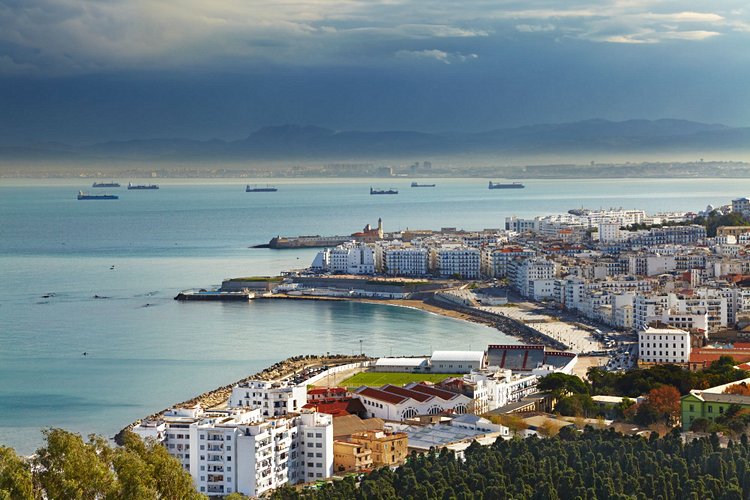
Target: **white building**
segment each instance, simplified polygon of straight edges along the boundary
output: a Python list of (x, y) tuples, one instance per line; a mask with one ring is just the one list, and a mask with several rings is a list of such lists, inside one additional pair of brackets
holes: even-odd
[(262, 416), (267, 417), (281, 416), (286, 414), (299, 412), (307, 401), (307, 390), (304, 384), (300, 385), (288, 384), (280, 382), (273, 382), (262, 380), (253, 380), (234, 386), (228, 404), (230, 408), (259, 408)]
[(668, 328), (653, 328), (649, 327), (638, 332), (639, 362), (650, 363), (687, 363), (689, 359), (691, 350), (690, 339), (690, 334), (683, 330)]
[(486, 356), (484, 351), (434, 351), (430, 359), (430, 371), (436, 373), (467, 373), (484, 368), (486, 363)]
[(513, 261), (509, 270), (509, 276), (512, 286), (517, 289), (522, 296), (529, 297), (534, 297), (535, 290), (534, 280), (551, 280), (551, 285), (545, 281), (540, 283), (549, 289), (554, 290), (554, 280), (556, 273), (556, 266), (554, 262), (541, 258), (528, 258), (530, 259), (517, 260)]
[(458, 247), (447, 247), (432, 249), (431, 254), (432, 265), (436, 272), (442, 277), (449, 277), (458, 276), (463, 279), (476, 279), (480, 277), (481, 265), (481, 253), (479, 249), (470, 247), (456, 246)]
[(481, 271), (483, 275), (495, 278), (502, 278), (508, 275), (508, 265), (516, 258), (529, 258), (535, 256), (536, 252), (530, 249), (514, 246), (500, 247), (502, 248), (492, 247), (488, 247), (482, 250), (481, 259)]
[(375, 253), (372, 247), (363, 243), (356, 243), (350, 242), (338, 246), (334, 248), (327, 248), (318, 252), (311, 266), (311, 270), (358, 275), (369, 275), (375, 273)]
[(260, 496), (284, 484), (296, 484), (330, 477), (333, 473), (333, 425), (331, 416), (312, 412), (267, 419), (261, 417), (258, 410), (239, 410), (204, 413), (199, 409), (170, 411), (161, 422), (139, 424), (133, 431), (143, 437), (154, 437), (154, 428), (164, 427), (160, 441), (173, 456), (177, 457), (190, 472), (197, 491), (210, 496), (222, 496), (237, 492), (253, 497)]
[(376, 250), (378, 257), (378, 261), (379, 271), (389, 275), (400, 276), (426, 276), (429, 272), (429, 251), (426, 247), (414, 246), (407, 244), (390, 244), (387, 246), (378, 246)]
[(360, 387), (354, 391), (353, 396), (361, 400), (367, 411), (368, 417), (399, 421), (415, 417), (419, 415), (435, 415), (447, 412), (462, 414), (467, 412), (471, 405), (471, 399), (463, 394), (459, 394), (427, 385), (414, 383), (403, 387), (388, 385), (379, 388), (367, 387)]

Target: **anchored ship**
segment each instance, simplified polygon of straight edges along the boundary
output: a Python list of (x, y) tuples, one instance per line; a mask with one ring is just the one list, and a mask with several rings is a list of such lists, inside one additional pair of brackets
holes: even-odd
[(506, 183), (494, 183), (491, 181), (489, 181), (488, 189), (521, 189), (526, 187), (520, 182)]
[(370, 186), (370, 195), (394, 195), (398, 194), (398, 190), (393, 188), (387, 189), (374, 189)]
[(275, 192), (279, 190), (276, 187), (268, 185), (264, 187), (258, 187), (257, 185), (249, 186), (251, 185), (246, 185), (246, 187), (245, 191), (248, 192)]
[(130, 183), (128, 183), (127, 189), (130, 190), (158, 190), (159, 186), (154, 184), (142, 185), (138, 185)]
[(434, 187), (437, 185), (435, 184), (420, 184), (417, 182), (412, 182), (411, 185), (412, 188), (423, 187)]
[(93, 188), (116, 188), (120, 187), (120, 184), (114, 181), (109, 181), (111, 182), (94, 182), (92, 185)]
[(104, 194), (89, 194), (82, 191), (79, 191), (77, 198), (79, 200), (110, 200), (119, 199), (118, 195)]

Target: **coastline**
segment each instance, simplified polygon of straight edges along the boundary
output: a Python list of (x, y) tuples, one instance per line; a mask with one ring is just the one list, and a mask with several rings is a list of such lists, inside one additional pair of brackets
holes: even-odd
[(458, 320), (470, 322), (494, 328), (509, 336), (530, 344), (541, 344), (554, 349), (567, 350), (568, 346), (547, 336), (512, 318), (494, 315), (483, 311), (439, 300), (434, 296), (424, 300), (416, 299), (375, 299), (352, 297), (302, 296), (275, 295), (273, 296), (259, 296), (254, 300), (296, 300), (329, 301), (346, 301), (409, 308)]

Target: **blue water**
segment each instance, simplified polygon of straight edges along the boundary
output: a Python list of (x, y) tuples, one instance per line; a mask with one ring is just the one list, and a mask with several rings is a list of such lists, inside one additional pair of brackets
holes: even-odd
[[(507, 215), (531, 216), (585, 206), (594, 208), (616, 206), (657, 210), (700, 210), (708, 204), (720, 205), (750, 192), (750, 180), (730, 180), (526, 181), (527, 190), (487, 190), (485, 180), (437, 180), (437, 188), (410, 189), (408, 180), (277, 180), (278, 193), (245, 193), (242, 181), (160, 181), (160, 191), (108, 190), (121, 195), (116, 201), (79, 201), (74, 198), (79, 189), (88, 189), (90, 181), (0, 181), (0, 443), (30, 454), (41, 442), (40, 428), (62, 427), (86, 434), (92, 432), (110, 436), (131, 421), (215, 387), (234, 381), (288, 356), (305, 353), (358, 353), (361, 339), (364, 352), (375, 355), (428, 353), (433, 349), (481, 349), (489, 343), (510, 340), (497, 330), (403, 308), (365, 304), (256, 301), (249, 304), (181, 303), (171, 300), (179, 289), (218, 285), (224, 277), (275, 273), (288, 268), (307, 266), (317, 250), (278, 251), (247, 248), (279, 234), (349, 234), (382, 217), (386, 229), (461, 227), (468, 229), (499, 228)], [(400, 188), (398, 196), (369, 196), (369, 186)]]

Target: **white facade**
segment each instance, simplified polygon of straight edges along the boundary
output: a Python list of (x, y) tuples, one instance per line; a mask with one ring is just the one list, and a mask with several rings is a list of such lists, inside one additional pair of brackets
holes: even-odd
[(378, 247), (380, 272), (390, 275), (399, 276), (426, 276), (429, 272), (429, 250), (425, 247), (406, 245), (392, 245), (384, 247)]
[(648, 363), (687, 363), (689, 359), (691, 350), (690, 341), (690, 334), (682, 330), (669, 328), (665, 329), (650, 328), (650, 327), (638, 332), (639, 360)]
[(480, 277), (481, 263), (481, 254), (479, 248), (465, 247), (455, 247), (453, 248), (438, 248), (432, 250), (432, 254), (433, 266), (438, 274), (443, 277), (459, 276), (464, 279), (476, 279)]
[(327, 248), (318, 252), (310, 267), (313, 270), (358, 275), (369, 275), (375, 273), (375, 253), (372, 247), (363, 243), (346, 243), (333, 248)]
[(259, 408), (262, 416), (267, 417), (280, 416), (300, 411), (307, 401), (307, 390), (305, 385), (297, 385), (259, 380), (254, 380), (234, 386), (228, 404), (232, 408)]
[(556, 273), (556, 266), (554, 262), (540, 258), (529, 258), (531, 259), (517, 260), (512, 263), (510, 269), (510, 277), (512, 281), (512, 285), (518, 290), (520, 294), (526, 297), (532, 297), (534, 293), (534, 280), (554, 280)]
[(483, 275), (495, 278), (502, 278), (507, 276), (509, 264), (516, 258), (529, 258), (535, 256), (536, 251), (520, 247), (509, 247), (497, 248), (489, 247), (482, 250), (481, 259), (481, 271)]
[(464, 395), (419, 384), (410, 384), (405, 387), (387, 385), (380, 388), (360, 387), (354, 391), (353, 396), (361, 400), (367, 411), (367, 417), (399, 421), (415, 417), (419, 415), (435, 415), (447, 412), (458, 414), (466, 413), (471, 406), (471, 399)]
[[(161, 442), (173, 456), (177, 457), (189, 471), (197, 491), (210, 496), (222, 496), (237, 492), (253, 497), (260, 496), (273, 489), (288, 483), (296, 484), (330, 477), (333, 473), (333, 425), (331, 416), (312, 412), (267, 419), (259, 416), (259, 410), (216, 411), (206, 415), (199, 411), (192, 416), (171, 417), (183, 419), (180, 423), (161, 422), (167, 429)], [(144, 437), (152, 437), (150, 425), (134, 427), (134, 432)], [(170, 437), (178, 433), (184, 437), (178, 438)], [(187, 454), (179, 452), (187, 449)]]
[(482, 351), (434, 351), (430, 359), (430, 371), (436, 373), (467, 373), (484, 368), (485, 362), (485, 353)]

